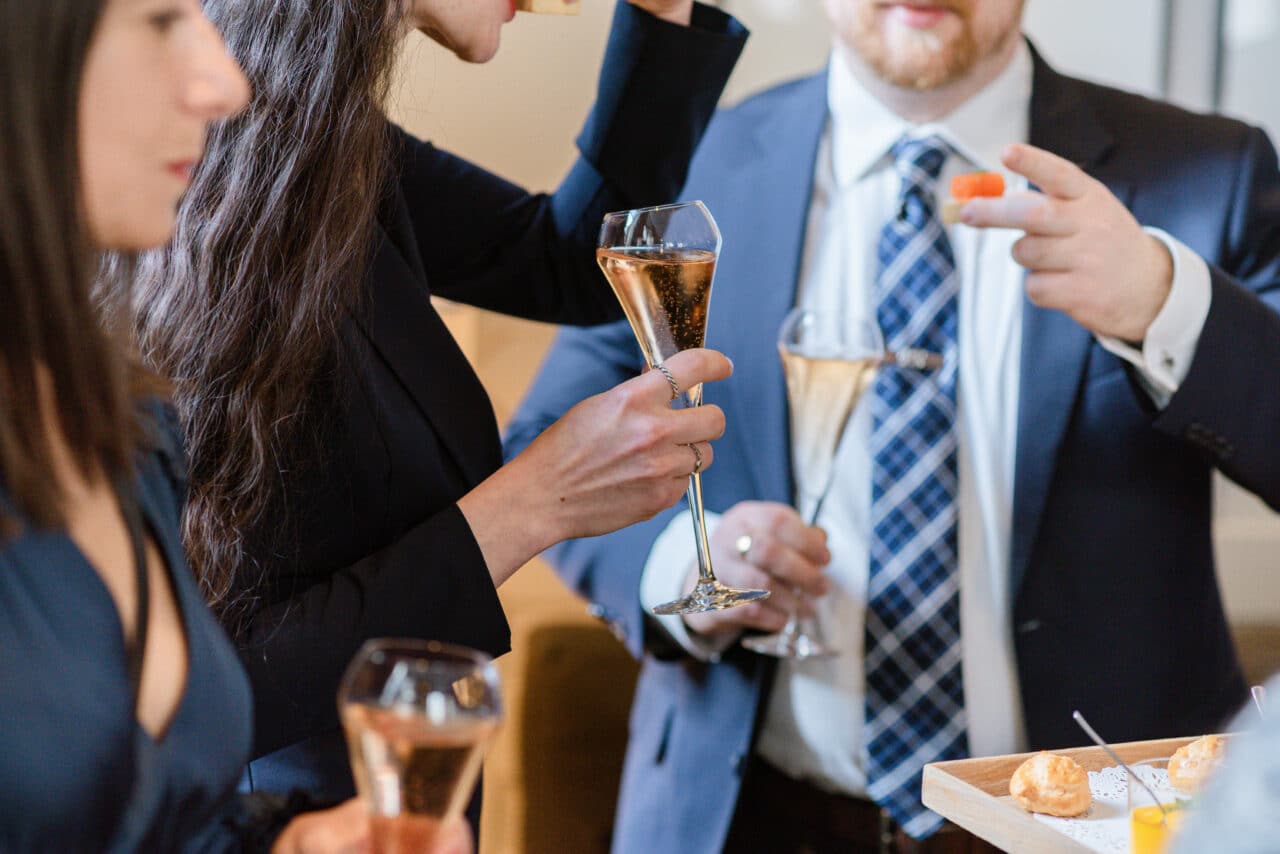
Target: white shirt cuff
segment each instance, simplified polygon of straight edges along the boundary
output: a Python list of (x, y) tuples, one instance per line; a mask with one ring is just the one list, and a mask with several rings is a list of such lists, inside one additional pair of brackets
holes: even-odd
[(1133, 365), (1137, 369), (1139, 378), (1157, 406), (1164, 408), (1187, 375), (1209, 311), (1211, 296), (1210, 274), (1206, 262), (1184, 244), (1160, 229), (1144, 228), (1145, 232), (1161, 241), (1171, 256), (1174, 271), (1170, 292), (1164, 304), (1148, 329), (1141, 351), (1111, 336), (1096, 336), (1104, 348)]
[[(697, 558), (692, 526), (688, 513), (678, 513), (655, 540), (642, 571), (640, 586), (641, 605), (651, 616), (653, 607), (679, 598), (686, 594), (685, 582)], [(737, 640), (732, 633), (712, 639), (691, 633), (680, 615), (652, 616), (682, 648), (698, 660), (714, 662)], [(721, 519), (720, 514), (705, 512), (708, 538), (713, 534)]]

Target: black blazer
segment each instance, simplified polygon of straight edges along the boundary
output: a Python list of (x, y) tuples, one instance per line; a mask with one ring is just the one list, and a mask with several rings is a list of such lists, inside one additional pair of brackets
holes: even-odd
[(735, 20), (709, 8), (697, 6), (692, 28), (677, 27), (619, 2), (603, 67), (597, 102), (578, 141), (581, 156), (555, 195), (534, 195), (443, 151), (392, 128), (396, 184), (380, 215), (376, 251), (367, 273), (364, 303), (342, 328), (334, 406), (340, 416), (324, 427), (323, 463), (306, 471), (284, 473), (286, 499), (282, 511), (249, 535), (249, 542), (272, 545), (253, 555), (266, 571), (265, 597), (238, 639), (255, 694), (255, 756), (246, 780), (249, 787), (279, 790), (301, 786), (336, 798), (351, 794), (352, 786), (334, 696), (342, 671), (364, 640), (378, 635), (442, 639), (500, 655), (509, 648), (509, 632), (486, 565), (456, 501), (502, 465), (496, 419), (482, 385), (429, 301), (432, 295), (541, 321), (589, 323), (615, 319), (621, 313), (593, 258), (601, 216), (608, 211), (665, 202), (674, 198), (747, 34)]

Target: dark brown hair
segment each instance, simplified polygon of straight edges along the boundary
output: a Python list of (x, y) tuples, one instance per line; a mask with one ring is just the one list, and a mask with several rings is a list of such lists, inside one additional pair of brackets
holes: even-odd
[(214, 129), (203, 161), (182, 206), (175, 240), (168, 250), (140, 259), (134, 294), (135, 322), (144, 359), (173, 383), (176, 403), (185, 427), (190, 466), (190, 487), (183, 529), (188, 551), (209, 602), (228, 620), (251, 603), (250, 594), (261, 582), (245, 536), (281, 499), (282, 480), (318, 453), (318, 427), (332, 398), (316, 392), (335, 365), (339, 323), (357, 305), (377, 209), (386, 186), (389, 142), (383, 108), (399, 35), (399, 0), (205, 0), (204, 6), (252, 83), (253, 97), (248, 109)]
[(15, 512), (40, 528), (60, 525), (64, 517), (49, 437), (49, 413), (55, 415), (78, 470), (87, 478), (119, 476), (128, 470), (135, 433), (125, 363), (116, 342), (102, 328), (90, 292), (97, 264), (82, 213), (79, 152), (79, 99), (84, 66), (104, 4), (79, 0), (0, 0), (0, 189), (0, 392), (0, 476), (10, 507), (0, 506), (0, 531), (13, 532)]

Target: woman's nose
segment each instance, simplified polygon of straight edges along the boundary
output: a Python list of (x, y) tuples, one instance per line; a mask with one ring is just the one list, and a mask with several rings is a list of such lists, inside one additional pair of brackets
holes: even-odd
[(235, 59), (231, 56), (220, 34), (211, 22), (204, 18), (201, 23), (197, 47), (189, 54), (192, 66), (185, 88), (184, 99), (186, 108), (208, 120), (216, 120), (236, 113), (248, 103), (251, 93), (249, 83)]

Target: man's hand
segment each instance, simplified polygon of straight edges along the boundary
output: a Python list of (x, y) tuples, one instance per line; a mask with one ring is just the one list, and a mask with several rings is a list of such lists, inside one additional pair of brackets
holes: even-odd
[[(821, 569), (830, 561), (824, 530), (806, 525), (794, 508), (779, 503), (747, 501), (739, 503), (726, 512), (709, 543), (714, 567), (719, 580), (731, 587), (771, 590), (772, 595), (764, 600), (717, 612), (687, 615), (683, 618), (691, 630), (705, 636), (715, 636), (748, 628), (773, 632), (783, 628), (792, 609), (799, 604), (794, 592), (796, 588), (814, 597), (828, 593), (829, 584)], [(738, 543), (745, 536), (750, 536), (750, 546), (744, 554), (739, 551)], [(687, 580), (686, 589), (692, 589), (697, 579), (696, 565)], [(807, 615), (810, 610), (806, 603), (801, 613)]]
[(1065, 159), (1028, 145), (1014, 144), (1006, 148), (1001, 159), (1007, 168), (1024, 176), (1043, 192), (1029, 191), (996, 198), (970, 200), (961, 211), (961, 221), (970, 226), (1019, 229), (1027, 233), (1013, 245), (1012, 258), (1027, 270), (1026, 285), (1028, 298), (1039, 306), (1063, 311), (1093, 333), (1139, 343), (1165, 303), (1172, 285), (1173, 261), (1162, 242), (1145, 232), (1120, 201), (1102, 184)]
[(634, 5), (657, 17), (679, 25), (689, 26), (691, 20), (693, 5), (693, 0), (628, 0)]

